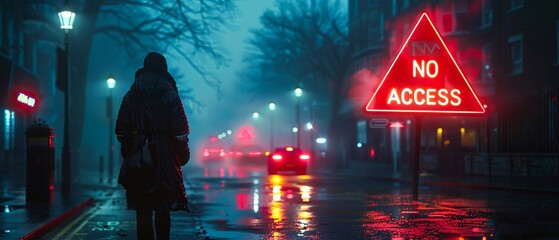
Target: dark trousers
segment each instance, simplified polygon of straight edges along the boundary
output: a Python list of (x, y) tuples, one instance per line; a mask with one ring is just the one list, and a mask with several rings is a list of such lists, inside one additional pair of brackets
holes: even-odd
[(155, 211), (155, 235), (154, 237), (153, 211), (136, 210), (137, 234), (138, 240), (154, 240), (152, 239), (162, 240), (169, 239), (170, 235), (170, 211)]

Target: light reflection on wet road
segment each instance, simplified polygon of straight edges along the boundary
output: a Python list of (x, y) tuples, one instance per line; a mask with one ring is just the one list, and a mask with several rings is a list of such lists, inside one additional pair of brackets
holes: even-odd
[[(201, 215), (207, 235), (213, 239), (384, 239), (427, 239), (431, 238), (466, 239), (493, 239), (499, 231), (495, 227), (494, 211), (488, 208), (488, 201), (481, 199), (467, 199), (459, 196), (461, 191), (439, 194), (426, 193), (422, 195), (419, 202), (412, 201), (407, 185), (400, 186), (385, 182), (376, 182), (362, 178), (308, 175), (292, 176), (268, 175), (263, 168), (226, 166), (210, 166), (197, 173), (189, 170), (191, 184), (193, 195), (189, 197)], [(433, 192), (423, 188), (421, 192)]]
[[(559, 237), (556, 203), (559, 199), (555, 196), (521, 196), (521, 193), (493, 192), (478, 190), (421, 189), (420, 201), (412, 201), (409, 186), (357, 178), (317, 175), (312, 174), (295, 176), (268, 175), (263, 167), (210, 166), (200, 171), (189, 171), (191, 199), (200, 215), (208, 236), (212, 239), (500, 239), (504, 238), (531, 239), (535, 237)], [(539, 218), (546, 219), (547, 222), (532, 221)]]

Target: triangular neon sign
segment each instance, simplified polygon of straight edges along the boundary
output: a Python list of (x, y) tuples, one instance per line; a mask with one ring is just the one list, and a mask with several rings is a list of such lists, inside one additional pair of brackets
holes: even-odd
[(244, 141), (248, 141), (252, 140), (254, 136), (253, 135), (246, 126), (245, 127), (244, 126), (238, 135), (237, 134), (238, 139)]
[(366, 112), (389, 113), (436, 113), (459, 114), (480, 114), (486, 112), (484, 108), (438, 32), (426, 13), (423, 13), (413, 29), (365, 108)]

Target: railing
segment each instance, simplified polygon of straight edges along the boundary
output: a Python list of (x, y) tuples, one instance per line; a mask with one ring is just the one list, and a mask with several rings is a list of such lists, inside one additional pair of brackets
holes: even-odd
[(524, 153), (514, 153), (512, 154), (465, 154), (464, 159), (464, 175), (490, 176), (529, 177), (548, 177), (559, 176), (559, 154), (546, 154)]

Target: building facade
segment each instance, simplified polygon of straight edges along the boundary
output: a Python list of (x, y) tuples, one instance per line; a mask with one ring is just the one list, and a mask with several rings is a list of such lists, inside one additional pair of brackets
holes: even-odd
[[(0, 108), (3, 113), (0, 130), (1, 135), (0, 140), (1, 151), (0, 158), (0, 169), (4, 170), (11, 169), (15, 166), (24, 166), (20, 161), (25, 161), (25, 129), (39, 116), (49, 116), (45, 121), (52, 127), (60, 113), (57, 99), (63, 95), (56, 90), (55, 83), (56, 56), (55, 49), (63, 41), (63, 33), (59, 28), (57, 16), (61, 1), (22, 1), (0, 0)], [(50, 114), (40, 114), (46, 111)]]
[[(421, 135), (422, 170), (452, 175), (478, 173), (487, 174), (497, 174), (497, 168), (508, 164), (512, 170), (512, 159), (520, 156), (525, 165), (539, 165), (527, 155), (543, 155), (545, 168), (554, 169), (548, 173), (557, 176), (557, 156), (559, 152), (557, 118), (557, 96), (559, 60), (559, 2), (542, 0), (533, 1), (513, 0), (430, 0), (426, 1), (408, 0), (350, 0), (348, 4), (349, 28), (351, 33), (358, 37), (357, 48), (354, 55), (353, 74), (367, 68), (374, 76), (372, 86), (377, 86), (422, 12), (427, 12), (466, 77), (483, 104), (488, 105), (484, 116), (468, 117), (444, 116), (424, 118)], [(383, 163), (395, 167), (409, 166), (412, 148), (414, 120), (412, 116), (372, 115), (357, 111), (357, 122), (353, 123), (355, 146), (350, 159)], [(387, 119), (393, 123), (399, 123), (387, 128), (370, 128), (371, 119)], [(474, 170), (481, 164), (484, 169)]]

